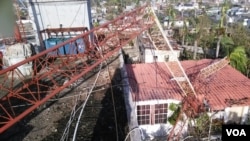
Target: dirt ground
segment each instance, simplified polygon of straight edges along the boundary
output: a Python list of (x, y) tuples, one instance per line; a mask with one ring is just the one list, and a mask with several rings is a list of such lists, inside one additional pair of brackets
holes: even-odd
[[(111, 75), (113, 89), (111, 91), (111, 86), (108, 73), (107, 68), (102, 69), (96, 85), (88, 100), (81, 118), (76, 136), (76, 140), (81, 141), (107, 141), (124, 140), (126, 135), (127, 125), (126, 111), (123, 96), (121, 84), (119, 65), (119, 58), (115, 56), (110, 60), (114, 60), (109, 66), (109, 71)], [(73, 89), (66, 89), (57, 96), (56, 98), (52, 99), (21, 121), (11, 128), (5, 133), (0, 136), (0, 140), (9, 141), (45, 141), (72, 140), (78, 116), (80, 112), (79, 108), (85, 100), (95, 80), (97, 75), (95, 74), (86, 81), (85, 81), (79, 86)], [(74, 109), (75, 103), (78, 103), (76, 107), (75, 117), (68, 127), (67, 124), (72, 116), (72, 110)], [(114, 105), (117, 118), (117, 127), (115, 122)], [(66, 127), (70, 128), (65, 132)], [(114, 104), (112, 103), (114, 98)]]

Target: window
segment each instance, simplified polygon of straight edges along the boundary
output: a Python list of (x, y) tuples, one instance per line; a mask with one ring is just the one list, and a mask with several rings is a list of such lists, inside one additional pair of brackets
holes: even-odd
[(166, 124), (167, 122), (167, 120), (168, 104), (166, 103), (162, 104), (148, 105), (138, 105), (137, 108), (137, 115), (138, 123), (139, 125), (154, 124)]
[(163, 123), (167, 123), (167, 113), (168, 105), (166, 104), (156, 104), (155, 107), (155, 115), (154, 113), (155, 117), (155, 124)]
[(141, 106), (137, 106), (137, 112), (138, 124), (141, 125), (150, 124), (150, 105), (139, 105)]

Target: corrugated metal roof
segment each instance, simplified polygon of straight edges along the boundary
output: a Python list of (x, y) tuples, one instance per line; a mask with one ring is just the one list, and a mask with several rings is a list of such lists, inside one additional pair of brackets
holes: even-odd
[[(250, 80), (232, 67), (228, 65), (206, 78), (197, 78), (197, 75), (201, 69), (215, 62), (217, 60), (206, 59), (197, 61), (191, 60), (181, 62), (184, 69), (194, 87), (196, 92), (200, 97), (205, 98), (209, 100), (210, 107), (214, 110), (220, 110), (233, 105), (250, 105)], [(182, 92), (177, 83), (173, 80), (171, 75), (169, 71), (164, 63), (149, 63), (147, 64), (130, 64), (126, 65), (127, 73), (128, 71), (129, 82), (132, 89), (133, 99), (135, 101), (155, 100), (164, 99), (171, 99), (182, 100)]]

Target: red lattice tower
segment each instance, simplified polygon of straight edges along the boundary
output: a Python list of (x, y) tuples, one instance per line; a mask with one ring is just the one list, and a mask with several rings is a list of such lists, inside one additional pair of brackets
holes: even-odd
[[(31, 57), (14, 65), (0, 71), (0, 133), (2, 133), (43, 104), (56, 95), (61, 91), (94, 70), (104, 61), (115, 53), (141, 33), (146, 30), (154, 24), (154, 22), (150, 16), (147, 5), (146, 5), (124, 14), (111, 21), (100, 26), (85, 32), (80, 35), (55, 46)], [(20, 72), (19, 67), (31, 62), (33, 65), (33, 70), (31, 76), (25, 76)], [(68, 44), (72, 54), (63, 55), (59, 53), (59, 49)], [(85, 47), (84, 52), (77, 52), (80, 47)], [(94, 40), (95, 35), (101, 35), (101, 39)], [(15, 105), (26, 105), (21, 108)]]

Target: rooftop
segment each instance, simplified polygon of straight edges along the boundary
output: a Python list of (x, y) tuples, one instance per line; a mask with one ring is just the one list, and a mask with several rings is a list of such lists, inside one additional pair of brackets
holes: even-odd
[[(202, 69), (219, 60), (205, 59), (202, 60), (194, 61), (195, 60), (182, 61), (181, 63), (187, 75), (194, 87), (197, 95), (208, 100), (212, 110), (221, 110), (227, 107), (238, 105), (243, 106), (250, 105), (250, 80), (239, 72), (233, 68), (229, 64), (209, 76), (205, 78), (197, 77), (201, 69)], [(173, 78), (165, 63), (152, 63), (148, 64), (130, 64), (126, 65), (129, 81), (132, 91), (134, 101), (158, 100), (163, 99), (171, 99), (182, 100), (183, 93), (177, 83)], [(171, 62), (168, 62), (168, 65), (171, 65)]]

